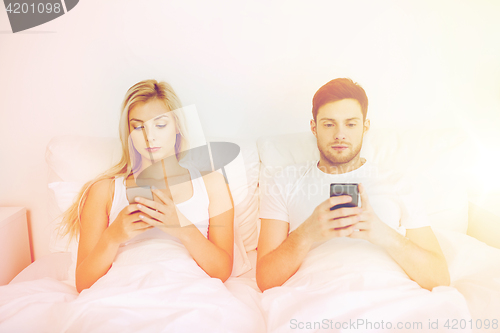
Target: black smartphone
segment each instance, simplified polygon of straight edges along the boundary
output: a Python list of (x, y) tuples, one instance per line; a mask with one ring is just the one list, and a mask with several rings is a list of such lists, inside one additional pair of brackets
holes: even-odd
[(126, 189), (126, 193), (127, 199), (130, 204), (137, 202), (135, 200), (136, 197), (142, 197), (147, 199), (154, 200), (153, 198), (153, 194), (151, 190), (150, 186), (144, 186), (142, 187), (127, 187)]
[(358, 183), (332, 183), (330, 186), (330, 197), (334, 196), (338, 196), (347, 195), (351, 196), (351, 202), (342, 204), (336, 205), (329, 209), (332, 210), (344, 207), (358, 207), (359, 200)]

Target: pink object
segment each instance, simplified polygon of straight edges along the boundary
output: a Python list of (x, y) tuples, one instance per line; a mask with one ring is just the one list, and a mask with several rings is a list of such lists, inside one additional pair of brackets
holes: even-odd
[(4, 285), (8, 283), (20, 272), (32, 262), (27, 224), (26, 211), (25, 207), (0, 207), (0, 285)]

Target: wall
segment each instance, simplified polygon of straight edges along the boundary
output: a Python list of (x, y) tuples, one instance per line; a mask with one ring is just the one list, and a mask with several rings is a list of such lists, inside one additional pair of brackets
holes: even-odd
[[(47, 170), (44, 159), (45, 147), (51, 137), (64, 134), (116, 136), (119, 107), (124, 94), (131, 85), (145, 78), (163, 79), (171, 83), (185, 105), (196, 104), (206, 136), (258, 138), (262, 134), (308, 131), (312, 95), (321, 85), (334, 78), (348, 76), (362, 84), (370, 99), (369, 115), (374, 126), (448, 127), (461, 126), (468, 130), (483, 153), (480, 162), (467, 160), (469, 152), (464, 152), (464, 162), (496, 165), (499, 137), (496, 133), (500, 120), (500, 2), (491, 0), (435, 1), (288, 1), (217, 1), (183, 0), (165, 1), (83, 0), (72, 10), (55, 21), (12, 35), (5, 10), (0, 9), (0, 111), (2, 124), (0, 150), (0, 206), (27, 206), (36, 258), (48, 253), (48, 233), (45, 207)], [(500, 189), (500, 181), (495, 180), (489, 188)]]

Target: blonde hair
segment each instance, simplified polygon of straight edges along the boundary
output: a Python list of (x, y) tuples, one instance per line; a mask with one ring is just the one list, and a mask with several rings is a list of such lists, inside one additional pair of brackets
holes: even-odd
[(155, 80), (144, 80), (131, 87), (127, 92), (121, 108), (121, 115), (119, 123), (119, 131), (122, 150), (122, 155), (121, 159), (117, 164), (84, 185), (77, 196), (75, 201), (63, 214), (63, 218), (59, 226), (59, 236), (70, 235), (69, 240), (78, 236), (80, 231), (81, 213), (86, 201), (90, 187), (98, 181), (106, 179), (113, 179), (116, 177), (127, 177), (133, 172), (140, 168), (142, 161), (142, 157), (133, 146), (130, 136), (129, 117), (129, 111), (138, 104), (147, 102), (156, 99), (164, 102), (169, 111), (173, 111), (177, 129), (175, 148), (176, 157), (178, 161), (184, 156), (189, 146), (187, 138), (187, 131), (181, 103), (171, 86), (165, 82), (158, 82)]

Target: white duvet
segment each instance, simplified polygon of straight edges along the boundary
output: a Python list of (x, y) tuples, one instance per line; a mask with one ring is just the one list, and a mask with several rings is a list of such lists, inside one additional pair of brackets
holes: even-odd
[(232, 294), (219, 279), (210, 278), (193, 260), (186, 249), (181, 244), (172, 241), (156, 239), (129, 245), (118, 254), (110, 270), (90, 288), (81, 292), (79, 297), (74, 287), (50, 278), (12, 284), (0, 288), (0, 332), (212, 332), (265, 332), (264, 322), (257, 303), (251, 294), (257, 295), (256, 291), (245, 285), (234, 288)]
[(78, 295), (75, 288), (53, 278), (19, 282), (0, 287), (0, 332), (267, 332), (480, 332), (499, 332), (500, 327), (492, 324), (500, 321), (500, 251), (463, 234), (435, 231), (448, 262), (452, 282), (450, 287), (437, 287), (431, 292), (423, 289), (413, 282), (383, 250), (365, 241), (344, 238), (323, 244), (310, 252), (296, 274), (281, 287), (270, 289), (261, 294), (251, 287), (256, 285), (251, 278), (231, 278), (224, 284), (219, 280), (208, 277), (196, 264), (182, 245), (174, 242), (154, 240), (128, 246), (117, 257), (110, 271), (90, 288)]
[(476, 332), (482, 320), (484, 330), (485, 319), (489, 319), (489, 332), (500, 331), (500, 325), (493, 331), (492, 320), (500, 321), (500, 250), (492, 248), (470, 237), (452, 232), (436, 232), (448, 262), (452, 282), (450, 287), (437, 287), (431, 292), (421, 288), (405, 274), (383, 249), (363, 240), (345, 238), (335, 239), (318, 246), (309, 253), (299, 270), (283, 286), (265, 291), (262, 296), (262, 308), (269, 332), (420, 332)]

